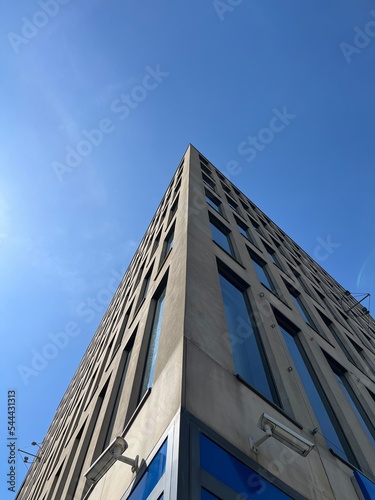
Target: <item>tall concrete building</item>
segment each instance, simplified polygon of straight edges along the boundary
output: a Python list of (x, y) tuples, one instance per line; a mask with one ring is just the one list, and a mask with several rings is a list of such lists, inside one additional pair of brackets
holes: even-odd
[(17, 500), (108, 500), (287, 499), (375, 499), (375, 323), (369, 312), (193, 147), (189, 146), (62, 400), (41, 447), (18, 494)]

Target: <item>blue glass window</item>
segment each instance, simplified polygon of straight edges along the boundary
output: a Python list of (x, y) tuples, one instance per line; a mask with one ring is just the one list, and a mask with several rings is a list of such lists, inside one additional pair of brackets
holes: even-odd
[(146, 470), (141, 479), (136, 486), (132, 493), (129, 495), (128, 500), (146, 500), (159, 481), (163, 475), (165, 471), (166, 462), (167, 446), (167, 442), (166, 440)]
[(229, 236), (229, 231), (227, 232), (212, 221), (210, 223), (211, 227), (212, 235), (214, 241), (222, 248), (231, 255), (234, 256), (234, 254), (233, 250)]
[(140, 401), (148, 389), (152, 386), (157, 354), (159, 340), (160, 336), (163, 314), (166, 288), (164, 288), (156, 303), (155, 311), (152, 325), (151, 332), (146, 359), (145, 366), (139, 398)]
[(300, 312), (306, 323), (312, 327), (315, 328), (315, 326), (313, 322), (307, 312), (298, 295), (297, 296), (292, 293), (292, 297), (295, 303), (295, 304)]
[(347, 380), (346, 379), (344, 374), (339, 374), (335, 372), (336, 377), (341, 387), (353, 409), (361, 423), (363, 428), (371, 442), (375, 447), (375, 440), (372, 434), (370, 428), (374, 433), (374, 428), (369, 421), (368, 417), (365, 413), (363, 408), (354, 393)]
[(250, 319), (249, 311), (245, 298), (244, 293), (235, 286), (220, 274), (220, 281), (225, 311), (229, 336), (231, 344), (235, 367), (237, 374), (245, 381), (266, 397), (271, 400), (280, 405), (267, 362), (263, 354), (263, 349), (258, 332), (254, 329)]
[(330, 448), (341, 457), (355, 465), (357, 465), (354, 457), (338, 423), (327, 400), (324, 401), (313, 379), (301, 353), (300, 349), (294, 336), (279, 325), (285, 341), (289, 350), (291, 356), (296, 367), (297, 372), (301, 380), (310, 402), (313, 408), (320, 427), (320, 431), (328, 443)]
[[(214, 477), (237, 493), (241, 493), (241, 495), (248, 495), (247, 498), (259, 498), (273, 500), (277, 500), (290, 499), (291, 497), (280, 490), (229, 453), (202, 434), (200, 436), (200, 459), (202, 468)], [(216, 499), (217, 497), (213, 496), (206, 492), (204, 494), (209, 496), (203, 496), (204, 489), (202, 492), (202, 499), (206, 500)]]
[(275, 289), (272, 283), (269, 278), (265, 269), (265, 264), (261, 264), (250, 255), (254, 267), (257, 273), (260, 282), (273, 292), (275, 292)]
[(354, 476), (356, 479), (360, 487), (362, 493), (365, 499), (366, 500), (371, 500), (375, 498), (375, 483), (371, 481), (366, 477), (358, 471), (354, 471)]

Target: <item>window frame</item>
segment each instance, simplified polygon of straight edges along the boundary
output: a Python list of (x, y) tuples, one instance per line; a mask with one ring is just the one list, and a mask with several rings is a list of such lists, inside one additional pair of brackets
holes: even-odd
[[(233, 240), (231, 236), (231, 232), (230, 228), (229, 228), (210, 213), (209, 214), (209, 220), (212, 240), (216, 245), (228, 255), (237, 260), (237, 256)], [(213, 225), (224, 237), (225, 235), (228, 245), (229, 251), (225, 248), (217, 241), (215, 239), (215, 235), (212, 229)]]
[(249, 285), (241, 278), (237, 275), (226, 265), (217, 259), (218, 276), (219, 280), (224, 314), (229, 329), (228, 320), (225, 311), (225, 300), (221, 283), (219, 278), (221, 277), (237, 290), (242, 296), (244, 300), (244, 306), (246, 310), (251, 331), (254, 336), (258, 352), (259, 358), (265, 374), (269, 392), (272, 398), (270, 398), (249, 381), (237, 371), (236, 362), (236, 352), (234, 351), (229, 330), (228, 333), (231, 345), (232, 357), (236, 372), (235, 374), (238, 379), (272, 405), (283, 410), (283, 406), (274, 375), (273, 374), (264, 343), (255, 320), (254, 311), (249, 298), (248, 293)]

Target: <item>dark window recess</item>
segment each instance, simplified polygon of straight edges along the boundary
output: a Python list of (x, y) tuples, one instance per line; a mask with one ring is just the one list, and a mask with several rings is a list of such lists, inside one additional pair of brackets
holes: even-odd
[(202, 178), (205, 185), (209, 187), (213, 190), (215, 191), (215, 182), (209, 177), (203, 173), (202, 174)]
[(209, 192), (206, 189), (205, 195), (206, 193), (206, 202), (215, 210), (219, 213), (222, 214), (222, 209), (220, 200), (218, 199)]
[(120, 366), (120, 375), (116, 382), (117, 389), (115, 389), (115, 396), (112, 402), (111, 413), (102, 449), (102, 452), (110, 444), (120, 402), (123, 391), (128, 368), (133, 346), (134, 340), (134, 335), (131, 340), (128, 344), (124, 350)]
[(225, 184), (222, 182), (221, 181), (221, 185), (224, 191), (229, 194), (231, 192), (229, 187)]
[(207, 166), (209, 164), (208, 160), (206, 160), (203, 156), (199, 154), (199, 158), (200, 162)]
[(169, 217), (168, 224), (169, 224), (176, 213), (177, 212), (178, 204), (178, 196), (177, 196), (171, 207)]
[(164, 261), (167, 257), (171, 251), (173, 247), (174, 241), (174, 227), (173, 227), (168, 234), (165, 240), (164, 244), (164, 248), (163, 252), (162, 261)]
[(144, 279), (142, 286), (141, 291), (138, 302), (137, 308), (146, 297), (150, 282), (151, 278), (152, 271), (152, 267), (151, 267)]
[(250, 219), (251, 224), (256, 231), (260, 234), (261, 234), (260, 227), (258, 223), (251, 218)]
[(236, 218), (237, 226), (239, 231), (242, 235), (248, 239), (249, 239), (249, 235), (248, 230), (249, 229), (243, 222)]
[(237, 213), (238, 211), (238, 205), (234, 200), (227, 196), (226, 197), (228, 204), (232, 210), (236, 211)]
[(212, 175), (211, 169), (206, 166), (205, 164), (201, 163), (201, 168), (202, 172), (203, 172), (211, 177)]

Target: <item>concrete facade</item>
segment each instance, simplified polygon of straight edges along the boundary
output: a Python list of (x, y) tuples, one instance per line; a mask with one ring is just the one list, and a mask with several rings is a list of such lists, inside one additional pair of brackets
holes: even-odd
[[(17, 496), (17, 500), (86, 499), (90, 500), (148, 498), (152, 499), (263, 498), (362, 499), (358, 476), (371, 484), (375, 481), (375, 322), (360, 304), (190, 144), (129, 267), (63, 398), (39, 452), (40, 460), (33, 463)], [(272, 437), (261, 444), (257, 453), (251, 449), (249, 438), (257, 439), (265, 433), (257, 425), (261, 413), (266, 413), (315, 445), (305, 458)], [(130, 466), (118, 461), (94, 484), (83, 476), (116, 436), (123, 436), (129, 445), (124, 456), (140, 458), (140, 468), (133, 473)], [(233, 311), (237, 311), (238, 297), (246, 303), (246, 312), (230, 319), (231, 305), (221, 288), (222, 278), (234, 288)], [(328, 419), (343, 446), (341, 452), (322, 430), (322, 418)], [(247, 348), (249, 353), (248, 365), (258, 363), (253, 385), (246, 374), (251, 371), (241, 357)], [(241, 484), (234, 482), (235, 473), (227, 478), (228, 463), (245, 475)], [(212, 464), (205, 465), (204, 450), (216, 450)], [(160, 464), (155, 485), (151, 482), (156, 463)], [(150, 373), (147, 391), (143, 389), (148, 368)], [(165, 288), (162, 314), (158, 309)], [(156, 317), (161, 317), (161, 328), (156, 328)], [(260, 387), (272, 391), (271, 398)], [(211, 470), (211, 465), (224, 470)]]

